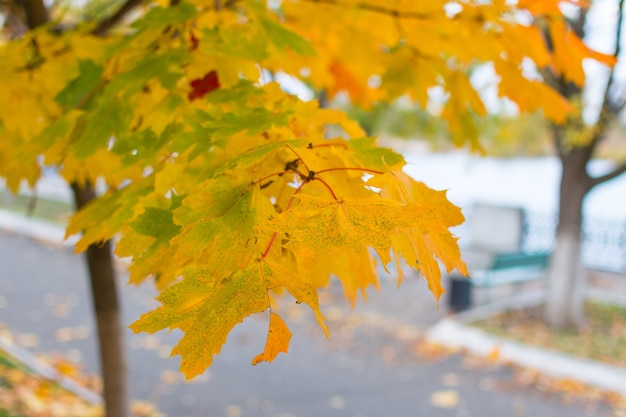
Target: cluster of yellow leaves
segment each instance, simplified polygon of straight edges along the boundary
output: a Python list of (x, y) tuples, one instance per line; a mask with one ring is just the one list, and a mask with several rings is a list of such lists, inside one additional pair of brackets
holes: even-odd
[[(448, 95), (440, 115), (448, 121), (451, 134), (457, 144), (469, 143), (479, 149), (475, 119), (486, 114), (484, 103), (469, 78), (480, 63), (491, 63), (499, 80), (498, 95), (509, 99), (523, 111), (533, 112), (542, 109), (549, 118), (559, 123), (563, 122), (571, 109), (566, 100), (540, 81), (521, 75), (531, 62), (537, 69), (551, 68), (566, 79), (580, 85), (585, 80), (581, 62), (587, 57), (612, 66), (615, 58), (589, 49), (568, 27), (560, 8), (560, 3), (570, 3), (576, 6), (586, 6), (585, 2), (553, 0), (522, 0), (517, 2), (464, 0), (456, 2), (395, 0), (287, 0), (280, 6), (285, 25), (311, 41), (319, 52), (316, 56), (293, 58), (286, 66), (281, 55), (271, 60), (271, 66), (297, 76), (306, 70), (312, 84), (333, 96), (339, 92), (348, 92), (351, 101), (367, 106), (378, 100), (391, 100), (407, 95), (425, 109), (435, 87)], [(546, 36), (550, 37), (553, 50), (548, 49)]]
[[(432, 87), (440, 87), (449, 95), (443, 113), (457, 137), (473, 141), (473, 117), (485, 114), (484, 103), (468, 79), (473, 64), (492, 61), (501, 78), (502, 92), (527, 110), (546, 105), (552, 118), (563, 119), (568, 105), (543, 84), (521, 76), (522, 60), (531, 59), (539, 66), (568, 64), (566, 58), (555, 59), (544, 47), (538, 29), (515, 21), (519, 9), (505, 1), (485, 2), (310, 0), (268, 2), (245, 0), (216, 11), (214, 2), (196, 0), (171, 6), (153, 6), (122, 32), (98, 39), (80, 29), (58, 36), (44, 26), (0, 47), (0, 60), (10, 63), (0, 69), (8, 89), (0, 98), (1, 137), (0, 173), (15, 190), (22, 178), (34, 183), (42, 165), (53, 165), (69, 182), (81, 185), (103, 179), (109, 190), (72, 218), (67, 234), (82, 234), (77, 251), (120, 235), (116, 254), (133, 259), (130, 282), (137, 283), (152, 275), (158, 284), (162, 306), (143, 316), (132, 326), (134, 330), (151, 332), (179, 327), (185, 334), (173, 352), (182, 356), (181, 370), (190, 378), (203, 372), (221, 348), (232, 328), (248, 316), (272, 308), (270, 291), (283, 289), (313, 310), (321, 327), (327, 331), (315, 291), (336, 274), (352, 304), (368, 285), (378, 285), (377, 262), (386, 270), (393, 259), (401, 280), (403, 265), (419, 270), (437, 299), (442, 294), (440, 267), (467, 274), (454, 237), (448, 229), (464, 221), (460, 210), (448, 202), (444, 192), (435, 191), (403, 174), (404, 158), (390, 150), (381, 149), (341, 112), (319, 108), (317, 102), (304, 102), (282, 91), (268, 70), (295, 74), (332, 95), (344, 91), (362, 105), (406, 94), (425, 105)], [(272, 310), (266, 348), (253, 362), (270, 361), (287, 349), (291, 335), (284, 321)], [(571, 35), (561, 33), (552, 8), (525, 9), (554, 23), (553, 32), (572, 47)], [(326, 138), (328, 125), (341, 127), (341, 137)], [(575, 43), (577, 61), (591, 54)]]

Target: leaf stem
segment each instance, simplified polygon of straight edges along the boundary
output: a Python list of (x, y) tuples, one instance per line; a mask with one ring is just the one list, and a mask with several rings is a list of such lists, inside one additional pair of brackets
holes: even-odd
[(292, 204), (295, 199), (295, 197), (302, 189), (306, 182), (303, 182), (296, 190), (292, 196), (291, 197), (284, 211), (286, 211), (290, 208)]
[[(286, 211), (290, 208), (292, 204), (295, 199), (295, 197), (302, 189), (307, 182), (302, 182), (291, 197), (284, 211)], [(268, 245), (262, 255), (261, 259), (262, 259), (266, 258), (276, 238), (278, 233), (274, 232), (272, 236)]]
[(332, 188), (326, 181), (318, 177), (313, 177), (312, 180), (316, 180), (321, 182), (329, 191), (334, 199), (334, 200), (339, 201)]
[(268, 254), (277, 236), (277, 232), (274, 232), (271, 238), (269, 243), (262, 255), (261, 259), (264, 259)]
[(297, 156), (300, 162), (302, 162), (305, 167), (307, 172), (310, 172), (310, 170), (308, 166), (301, 156), (289, 145), (287, 143), (287, 148)]

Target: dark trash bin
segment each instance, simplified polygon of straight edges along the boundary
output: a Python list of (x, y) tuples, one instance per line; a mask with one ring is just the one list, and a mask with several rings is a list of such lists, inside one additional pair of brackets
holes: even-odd
[(468, 277), (457, 275), (450, 275), (449, 278), (450, 282), (449, 293), (449, 306), (453, 312), (458, 313), (466, 310), (470, 308), (472, 304), (472, 285)]

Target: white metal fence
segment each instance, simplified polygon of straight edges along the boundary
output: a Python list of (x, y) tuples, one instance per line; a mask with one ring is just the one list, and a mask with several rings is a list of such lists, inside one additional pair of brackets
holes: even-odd
[[(594, 218), (588, 218), (583, 221), (583, 262), (587, 268), (611, 272), (626, 273), (626, 219), (621, 220)], [(555, 233), (558, 219), (556, 214), (552, 214), (526, 211), (524, 217), (524, 229), (522, 249), (528, 251), (553, 250), (555, 242)], [(467, 232), (467, 227), (462, 226), (454, 232), (461, 237)], [(471, 221), (471, 210), (463, 210), (467, 218), (467, 222)]]

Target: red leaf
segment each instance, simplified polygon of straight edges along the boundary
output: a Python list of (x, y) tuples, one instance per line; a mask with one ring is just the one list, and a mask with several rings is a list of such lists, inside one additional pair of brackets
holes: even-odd
[(202, 98), (208, 93), (219, 88), (220, 85), (217, 73), (214, 69), (206, 74), (203, 78), (196, 79), (191, 81), (190, 86), (192, 87), (192, 91), (189, 92), (188, 97), (190, 101), (197, 98)]

